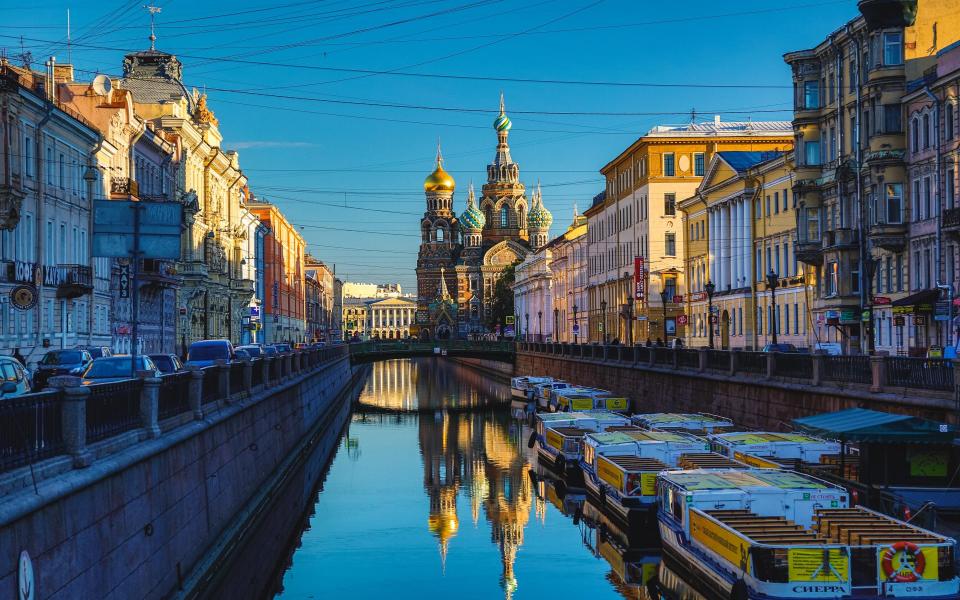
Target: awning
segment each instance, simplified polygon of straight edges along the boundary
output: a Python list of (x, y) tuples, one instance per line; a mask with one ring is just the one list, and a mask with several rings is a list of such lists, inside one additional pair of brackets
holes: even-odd
[(793, 424), (800, 429), (813, 435), (844, 441), (859, 442), (911, 443), (952, 443), (959, 433), (954, 426), (918, 417), (883, 412), (859, 408), (854, 408), (841, 411), (816, 415), (792, 420)]
[(933, 312), (934, 307), (940, 296), (940, 291), (936, 289), (930, 290), (923, 290), (892, 302), (892, 307), (900, 309), (893, 312), (897, 313), (928, 313)]

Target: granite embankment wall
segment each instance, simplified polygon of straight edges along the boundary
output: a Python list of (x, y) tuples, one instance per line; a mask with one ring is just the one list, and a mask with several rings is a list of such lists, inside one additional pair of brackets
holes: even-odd
[(0, 598), (17, 598), (17, 560), (22, 549), (30, 553), (36, 581), (36, 598), (74, 599), (83, 598), (121, 599), (166, 597), (191, 592), (224, 555), (269, 491), (301, 454), (307, 454), (315, 474), (335, 447), (335, 437), (324, 440), (323, 453), (309, 452), (319, 426), (327, 422), (339, 432), (357, 380), (367, 372), (365, 367), (352, 368), (346, 355), (234, 401), (206, 407), (203, 420), (160, 425), (164, 432), (157, 439), (146, 439), (96, 458), (89, 467), (71, 470), (37, 482), (37, 490), (29, 488), (0, 497)]
[(632, 398), (634, 412), (706, 412), (725, 416), (744, 426), (778, 430), (795, 418), (825, 412), (857, 407), (920, 416), (940, 421), (957, 423), (957, 408), (952, 400), (944, 397), (882, 393), (871, 393), (866, 386), (848, 385), (843, 387), (813, 386), (754, 375), (727, 375), (715, 372), (681, 371), (608, 361), (520, 351), (516, 355), (515, 374), (546, 375), (583, 385), (602, 388)]
[(464, 357), (447, 357), (447, 359), (459, 364), (464, 365), (488, 375), (492, 376), (500, 380), (509, 382), (509, 379), (513, 376), (514, 368), (513, 363), (487, 359), (472, 358)]

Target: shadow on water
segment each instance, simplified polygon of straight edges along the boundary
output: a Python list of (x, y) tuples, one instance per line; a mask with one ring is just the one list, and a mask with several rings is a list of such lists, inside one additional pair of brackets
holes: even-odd
[(327, 462), (306, 461), (304, 471), (275, 493), (277, 502), (268, 519), (246, 539), (238, 561), (223, 567), (214, 598), (400, 598), (448, 595), (464, 598), (670, 598), (696, 600), (703, 598), (660, 560), (659, 550), (644, 550), (652, 545), (615, 529), (583, 497), (537, 465), (536, 451), (527, 448), (528, 426), (511, 416), (509, 386), (468, 368), (437, 358), (395, 360), (372, 364), (366, 383), (339, 427), (331, 435), (338, 448)]

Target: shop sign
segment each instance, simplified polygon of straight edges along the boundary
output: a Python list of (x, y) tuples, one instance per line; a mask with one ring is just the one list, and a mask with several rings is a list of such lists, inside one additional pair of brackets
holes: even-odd
[(34, 572), (31, 558), (27, 550), (22, 550), (19, 556), (18, 573), (17, 583), (19, 600), (34, 600), (36, 597), (36, 588)]
[(573, 328), (573, 334), (578, 335), (579, 335), (580, 331), (580, 327), (578, 324), (574, 324), (572, 330)]
[(259, 320), (261, 313), (260, 307), (255, 305), (249, 307), (249, 316), (254, 320)]
[(677, 324), (680, 325), (685, 325), (688, 323), (688, 319), (687, 315), (683, 314), (677, 316)]
[(894, 326), (901, 327), (905, 326), (905, 317), (901, 315), (900, 315), (893, 317)]
[(883, 296), (875, 296), (873, 299), (873, 305), (887, 305), (891, 304), (891, 298)]
[(130, 268), (129, 263), (120, 265), (119, 284), (119, 298), (128, 298), (130, 291)]
[(839, 319), (841, 324), (849, 324), (858, 322), (857, 315), (857, 311), (854, 309), (844, 309), (840, 311), (840, 317)]
[(642, 302), (645, 298), (646, 289), (645, 264), (645, 260), (643, 256), (635, 256), (634, 263), (634, 274), (635, 300)]
[(688, 295), (690, 302), (697, 302), (707, 300), (707, 296), (706, 292), (695, 292), (697, 293), (692, 293)]
[(673, 298), (673, 303), (676, 304), (682, 304), (683, 302), (683, 295), (675, 295)]
[(511, 315), (507, 315), (509, 316), (505, 316), (505, 324), (510, 325), (516, 324), (515, 323), (515, 316)]
[(36, 288), (29, 284), (19, 285), (13, 289), (10, 296), (12, 306), (19, 310), (30, 310), (36, 306), (38, 299)]
[(915, 326), (925, 326), (927, 322), (926, 315), (913, 315), (913, 322)]

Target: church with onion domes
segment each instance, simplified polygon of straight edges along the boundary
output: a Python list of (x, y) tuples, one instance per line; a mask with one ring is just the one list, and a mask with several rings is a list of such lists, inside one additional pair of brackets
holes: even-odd
[(421, 241), (417, 265), (417, 304), (416, 323), (410, 334), (425, 339), (466, 338), (474, 334), (488, 333), (485, 316), (491, 302), (495, 283), (507, 267), (517, 263), (547, 243), (552, 216), (543, 204), (539, 184), (528, 200), (525, 186), (520, 180), (519, 165), (512, 159), (508, 139), (512, 123), (505, 110), (503, 95), (501, 93), (499, 114), (492, 124), (498, 138), (493, 162), (487, 165), (487, 181), (481, 186), (479, 199), (471, 182), (464, 210), (458, 217), (454, 211), (455, 180), (444, 168), (442, 155), (438, 144), (435, 169), (424, 181), (426, 210), (420, 224)]

